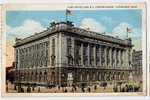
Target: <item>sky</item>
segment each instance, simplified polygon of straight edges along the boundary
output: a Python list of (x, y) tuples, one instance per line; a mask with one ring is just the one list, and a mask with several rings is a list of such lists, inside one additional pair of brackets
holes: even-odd
[[(142, 10), (138, 9), (128, 9), (126, 10), (71, 10), (72, 14), (73, 15), (68, 16), (68, 20), (73, 22), (76, 27), (78, 27), (91, 30), (100, 33), (104, 33), (105, 31), (105, 34), (123, 39), (127, 38), (127, 33), (126, 29), (127, 27), (131, 29), (131, 33), (129, 35), (130, 38), (132, 38), (132, 42), (134, 46), (133, 49), (140, 50), (141, 50), (141, 46), (142, 26)], [(6, 29), (7, 45), (12, 45), (12, 43), (16, 37), (23, 38), (42, 31), (46, 29), (52, 21), (56, 21), (57, 22), (61, 21), (65, 21), (66, 18), (64, 9), (61, 11), (10, 11), (6, 12)], [(11, 54), (10, 56), (13, 58)]]

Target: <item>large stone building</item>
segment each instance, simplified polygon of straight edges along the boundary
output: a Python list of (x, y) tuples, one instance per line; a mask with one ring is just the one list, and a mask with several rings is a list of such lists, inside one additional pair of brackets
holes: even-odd
[(142, 50), (137, 51), (133, 50), (132, 57), (132, 67), (133, 71), (134, 81), (140, 82), (141, 80), (142, 82), (142, 73), (143, 75), (142, 70)]
[(81, 83), (88, 84), (86, 85), (102, 82), (113, 82), (128, 81), (131, 71), (132, 73), (132, 68), (131, 64), (132, 60), (132, 46), (131, 39), (126, 39), (124, 40), (110, 36), (98, 33), (83, 29), (75, 27), (72, 23), (68, 21), (68, 22), (51, 23), (51, 26), (44, 31), (23, 39), (16, 39), (16, 43), (14, 46), (15, 50), (16, 68), (16, 82), (26, 83), (48, 84), (63, 85), (72, 84), (81, 85)]

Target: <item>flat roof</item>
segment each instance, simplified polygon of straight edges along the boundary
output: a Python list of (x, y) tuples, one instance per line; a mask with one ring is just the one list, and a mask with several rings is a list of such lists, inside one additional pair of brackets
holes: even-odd
[(75, 27), (72, 25), (67, 25), (67, 23), (65, 22), (58, 22), (57, 24), (56, 22), (54, 26), (43, 31), (30, 36), (23, 39), (21, 39), (17, 40), (14, 46), (15, 47), (20, 46), (27, 43), (38, 40), (39, 39), (52, 34), (59, 32), (65, 32), (69, 33), (76, 34), (84, 36), (91, 38), (97, 39), (103, 41), (105, 41), (117, 44), (125, 45), (130, 47), (134, 46), (131, 43), (131, 39), (121, 39), (111, 36), (100, 33), (95, 32), (87, 30), (81, 28)]

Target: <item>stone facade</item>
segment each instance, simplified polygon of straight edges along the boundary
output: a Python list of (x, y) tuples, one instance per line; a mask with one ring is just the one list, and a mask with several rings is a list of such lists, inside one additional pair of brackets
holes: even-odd
[(133, 72), (134, 80), (138, 82), (142, 81), (142, 74), (143, 76), (142, 69), (142, 51), (140, 50), (141, 51), (137, 51), (133, 50), (132, 56), (132, 60)]
[(67, 85), (70, 80), (75, 84), (81, 85), (83, 83), (88, 85), (97, 83), (102, 82), (113, 82), (128, 81), (130, 75), (132, 71), (132, 46), (131, 39), (126, 39), (124, 40), (117, 38), (86, 30), (75, 27), (73, 25), (69, 25), (65, 22), (59, 22), (44, 31), (23, 39), (17, 39), (14, 46), (15, 50), (16, 68), (16, 82), (44, 84)]

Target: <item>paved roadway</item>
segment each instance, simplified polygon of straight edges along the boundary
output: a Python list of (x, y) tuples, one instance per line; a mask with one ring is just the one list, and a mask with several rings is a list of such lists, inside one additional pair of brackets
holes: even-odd
[[(67, 93), (83, 93), (81, 88), (77, 87), (76, 91), (72, 91), (72, 87), (66, 87), (62, 88), (62, 86), (59, 90), (58, 87), (56, 87), (49, 89), (45, 87), (36, 87), (35, 87), (33, 92), (32, 88), (31, 87), (31, 92), (34, 93), (38, 93), (39, 92), (39, 88), (40, 88), (40, 93), (64, 93), (65, 91), (65, 89), (67, 89)], [(94, 86), (91, 86), (90, 89), (91, 90), (90, 93), (100, 93), (113, 92), (113, 90), (111, 86), (106, 87), (106, 89), (102, 88), (104, 87), (97, 86), (97, 88), (95, 91)], [(8, 83), (8, 91), (6, 92), (11, 93), (17, 93), (17, 90), (14, 90), (14, 84)], [(22, 86), (24, 90), (24, 92), (27, 92), (27, 86)], [(85, 89), (85, 93), (89, 93), (88, 90), (88, 88), (83, 88)]]

